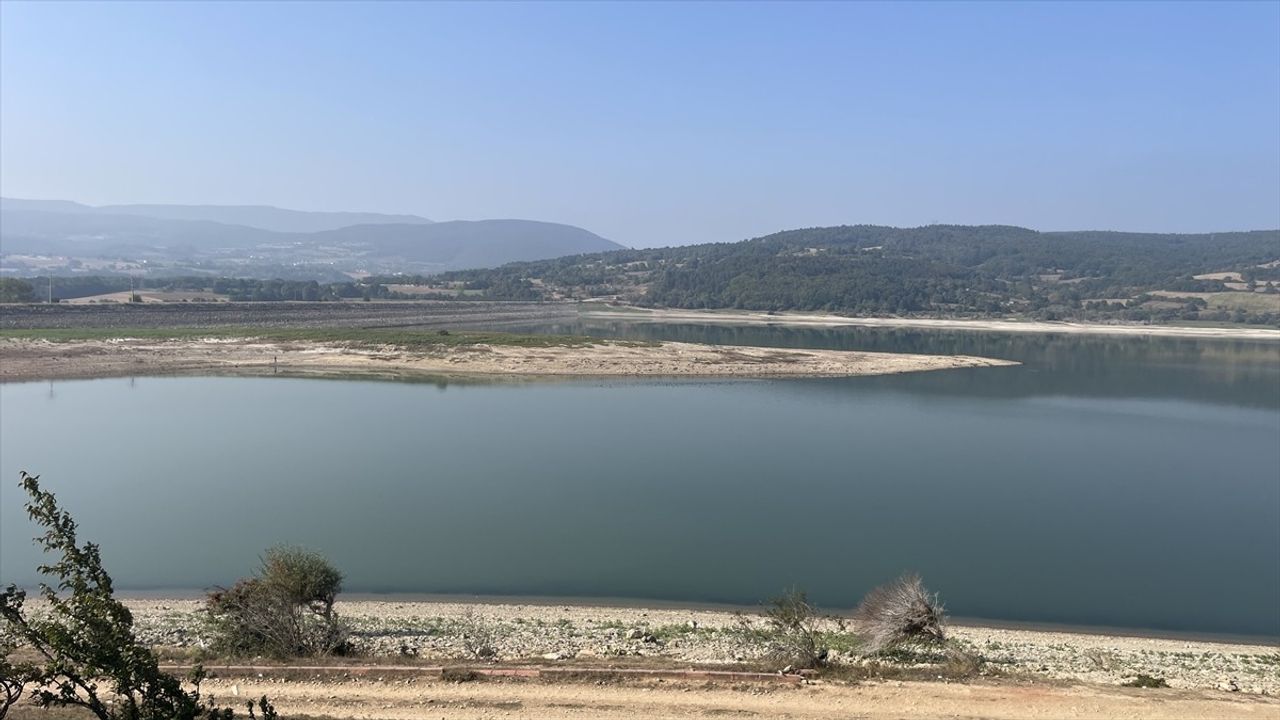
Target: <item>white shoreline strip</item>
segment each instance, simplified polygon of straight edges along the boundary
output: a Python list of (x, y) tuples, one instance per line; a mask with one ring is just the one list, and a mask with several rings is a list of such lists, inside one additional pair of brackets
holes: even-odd
[(635, 308), (625, 311), (587, 309), (580, 312), (584, 318), (654, 323), (688, 323), (833, 327), (903, 328), (984, 332), (1054, 333), (1125, 336), (1151, 336), (1214, 339), (1242, 339), (1280, 341), (1280, 329), (1267, 328), (1201, 327), (1153, 325), (1115, 325), (1067, 322), (998, 320), (961, 320), (957, 319), (849, 317), (825, 314), (734, 312), (683, 310), (656, 310)]

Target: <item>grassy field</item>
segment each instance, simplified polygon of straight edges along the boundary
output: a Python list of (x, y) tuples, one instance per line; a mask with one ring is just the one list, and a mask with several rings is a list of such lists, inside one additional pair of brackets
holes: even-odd
[(37, 339), (55, 342), (68, 342), (125, 338), (157, 340), (237, 339), (256, 339), (273, 342), (308, 342), (337, 343), (355, 346), (382, 346), (389, 345), (411, 349), (481, 345), (524, 347), (587, 347), (597, 345), (608, 345), (632, 347), (655, 346), (653, 342), (605, 340), (581, 336), (512, 334), (495, 332), (437, 331), (431, 330), (344, 328), (329, 328), (270, 329), (260, 328), (223, 327), (219, 328), (92, 328), (0, 329), (0, 338)]
[(1280, 295), (1251, 292), (1192, 292), (1170, 291), (1154, 291), (1150, 295), (1166, 298), (1200, 298), (1205, 300), (1210, 310), (1225, 310), (1232, 311), (1238, 308), (1248, 311), (1269, 312), (1280, 312)]

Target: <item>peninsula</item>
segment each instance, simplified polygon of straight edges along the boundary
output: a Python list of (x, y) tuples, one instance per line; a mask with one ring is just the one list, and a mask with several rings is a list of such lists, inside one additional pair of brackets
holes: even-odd
[(565, 336), (530, 336), (495, 333), (452, 333), (445, 331), (364, 330), (98, 329), (90, 330), (11, 330), (0, 333), (0, 382), (141, 375), (200, 374), (320, 376), (360, 376), (398, 378), (454, 376), (484, 378), (647, 377), (734, 378), (833, 377), (890, 374), (936, 370), (1017, 365), (1013, 361), (960, 355), (931, 355), (710, 345), (676, 342), (640, 342)]

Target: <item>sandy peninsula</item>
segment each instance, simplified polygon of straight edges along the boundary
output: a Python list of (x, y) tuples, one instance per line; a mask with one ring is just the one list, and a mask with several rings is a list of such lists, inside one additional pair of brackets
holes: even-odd
[(1137, 324), (1114, 324), (1038, 321), (876, 317), (851, 317), (829, 314), (786, 312), (772, 314), (763, 312), (647, 309), (637, 308), (615, 309), (600, 307), (582, 310), (582, 317), (635, 322), (751, 325), (778, 325), (804, 327), (846, 327), (897, 328), (1009, 333), (1068, 334), (1126, 336), (1149, 336), (1221, 339), (1280, 340), (1280, 329), (1265, 327), (1201, 327)]
[(225, 374), (248, 375), (411, 377), (468, 376), (483, 378), (644, 377), (731, 378), (830, 377), (870, 375), (1014, 365), (1012, 361), (968, 356), (947, 356), (704, 345), (673, 342), (651, 343), (593, 340), (526, 345), (497, 342), (411, 344), (274, 339), (267, 337), (130, 337), (126, 334), (119, 337), (50, 340), (36, 337), (0, 337), (0, 382), (163, 374)]

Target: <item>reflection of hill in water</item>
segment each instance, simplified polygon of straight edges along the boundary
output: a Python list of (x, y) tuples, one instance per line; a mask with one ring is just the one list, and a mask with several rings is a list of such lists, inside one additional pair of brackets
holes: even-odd
[(1128, 336), (1051, 335), (881, 328), (803, 328), (770, 326), (683, 325), (591, 321), (587, 323), (534, 328), (528, 330), (583, 333), (606, 337), (759, 346), (834, 349), (931, 354), (965, 354), (1023, 361), (1023, 367), (956, 371), (858, 379), (859, 383), (876, 384), (911, 392), (1007, 397), (1059, 395), (1181, 399), (1250, 407), (1280, 409), (1280, 343), (1237, 340)]

